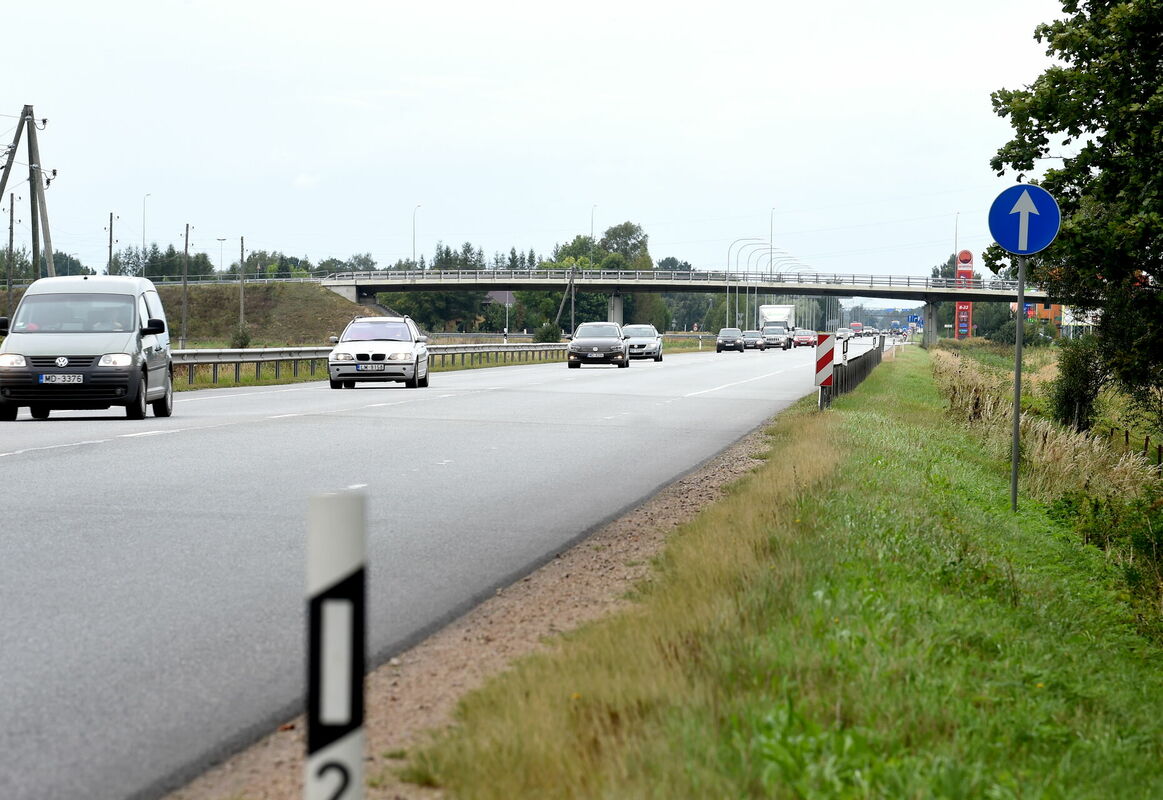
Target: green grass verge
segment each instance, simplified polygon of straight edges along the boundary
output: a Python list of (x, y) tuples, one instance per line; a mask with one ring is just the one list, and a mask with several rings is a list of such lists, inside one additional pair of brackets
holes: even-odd
[(930, 375), (928, 354), (911, 347), (822, 415), (806, 401), (782, 415), (769, 432), (772, 448), (763, 465), (733, 486), (727, 498), (675, 533), (631, 611), (565, 636), (550, 654), (529, 658), (461, 703), (456, 726), (413, 754), (402, 775), (418, 783), (441, 786), (453, 797), (671, 798), (738, 797), (1146, 798), (1163, 796), (1163, 647), (1138, 632), (1120, 570), (1028, 500), (1016, 516), (1009, 511), (1008, 466), (982, 447), (978, 434), (950, 422)]

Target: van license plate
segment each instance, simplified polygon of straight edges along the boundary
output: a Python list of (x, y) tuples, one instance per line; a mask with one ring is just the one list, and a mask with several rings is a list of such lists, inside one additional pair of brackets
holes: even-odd
[(83, 375), (79, 374), (43, 374), (38, 377), (41, 384), (76, 384), (83, 383)]
[(358, 364), (356, 367), (357, 371), (383, 371), (386, 369), (386, 365), (382, 364)]

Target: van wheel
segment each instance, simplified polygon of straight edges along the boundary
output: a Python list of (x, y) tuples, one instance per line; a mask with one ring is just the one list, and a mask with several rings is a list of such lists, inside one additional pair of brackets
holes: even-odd
[(162, 418), (171, 416), (173, 411), (173, 389), (172, 376), (167, 370), (166, 379), (166, 386), (164, 396), (160, 399), (152, 402), (151, 405), (154, 416)]
[(48, 420), (51, 410), (43, 406), (33, 406), (29, 409), (31, 414), (34, 419), (43, 420)]
[(126, 418), (134, 420), (140, 420), (145, 418), (147, 410), (147, 402), (146, 398), (148, 383), (147, 377), (143, 374), (141, 377), (138, 394), (134, 401), (126, 407)]

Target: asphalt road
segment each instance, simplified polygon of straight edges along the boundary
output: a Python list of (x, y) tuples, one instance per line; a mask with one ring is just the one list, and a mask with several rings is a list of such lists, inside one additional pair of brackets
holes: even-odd
[(0, 540), (0, 798), (158, 797), (301, 710), (304, 691), (305, 529), (308, 498), (315, 493), (361, 485), (369, 495), (369, 654), (376, 665), (707, 459), (795, 400), (813, 391), (813, 347), (785, 351), (672, 355), (660, 363), (637, 361), (628, 369), (547, 364), (433, 374), (430, 389), (406, 390), (399, 384), (334, 392), (324, 382), (267, 388), (214, 390), (177, 394), (173, 418), (129, 421), (118, 408), (103, 412), (54, 412), (48, 421), (33, 421), (24, 410), (15, 423), (0, 423), (0, 477), (5, 488)]

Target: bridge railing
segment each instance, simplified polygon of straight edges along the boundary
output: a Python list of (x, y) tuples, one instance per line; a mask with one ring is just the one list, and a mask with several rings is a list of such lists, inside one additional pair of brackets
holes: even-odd
[[(659, 282), (688, 283), (705, 288), (707, 284), (738, 285), (784, 283), (794, 285), (865, 288), (955, 289), (1016, 291), (1017, 282), (994, 278), (970, 279), (891, 275), (865, 275), (853, 273), (820, 273), (808, 271), (726, 271), (720, 270), (638, 271), (579, 270), (572, 274), (580, 286), (588, 283), (655, 284)], [(245, 273), (242, 280), (247, 284), (290, 283), (390, 283), (405, 285), (411, 282), (428, 284), (503, 283), (514, 281), (540, 281), (548, 283), (563, 283), (569, 280), (571, 271), (562, 269), (484, 270), (431, 270), (386, 270), (327, 273), (321, 271), (285, 277), (272, 277), (265, 273)], [(238, 284), (237, 274), (216, 273), (186, 277), (187, 284)], [(180, 275), (149, 276), (154, 283), (169, 286), (183, 282)], [(13, 288), (27, 288), (28, 279), (12, 282)], [(1040, 286), (1027, 285), (1027, 291), (1038, 291)]]
[[(300, 377), (304, 365), (309, 376), (315, 376), (319, 370), (321, 380), (327, 373), (326, 360), (333, 347), (299, 347), (224, 349), (180, 349), (171, 351), (176, 372), (184, 369), (188, 386), (195, 384), (198, 367), (209, 366), (212, 384), (218, 384), (223, 367), (232, 367), (234, 382), (241, 382), (243, 365), (253, 365), (255, 379), (261, 379), (264, 365), (272, 366), (275, 379), (281, 378), (285, 369), (290, 369), (292, 377)], [(464, 344), (428, 345), (429, 357), (437, 366), (456, 365), (459, 356), (461, 367), (467, 367), (487, 363), (508, 363), (556, 360), (566, 351), (567, 343), (490, 343), (486, 344)]]
[[(981, 290), (1016, 291), (1017, 281), (989, 278), (968, 279), (960, 278), (937, 278), (916, 276), (864, 275), (852, 273), (827, 273), (787, 271), (736, 271), (694, 270), (668, 271), (662, 270), (642, 271), (579, 270), (572, 273), (574, 280), (582, 284), (593, 282), (642, 283), (673, 282), (739, 284), (763, 283), (880, 288), (959, 288)], [(404, 270), (360, 271), (332, 273), (323, 278), (323, 282), (405, 283), (412, 282), (457, 284), (466, 283), (525, 281), (565, 282), (569, 280), (572, 272), (562, 269), (488, 270)]]

